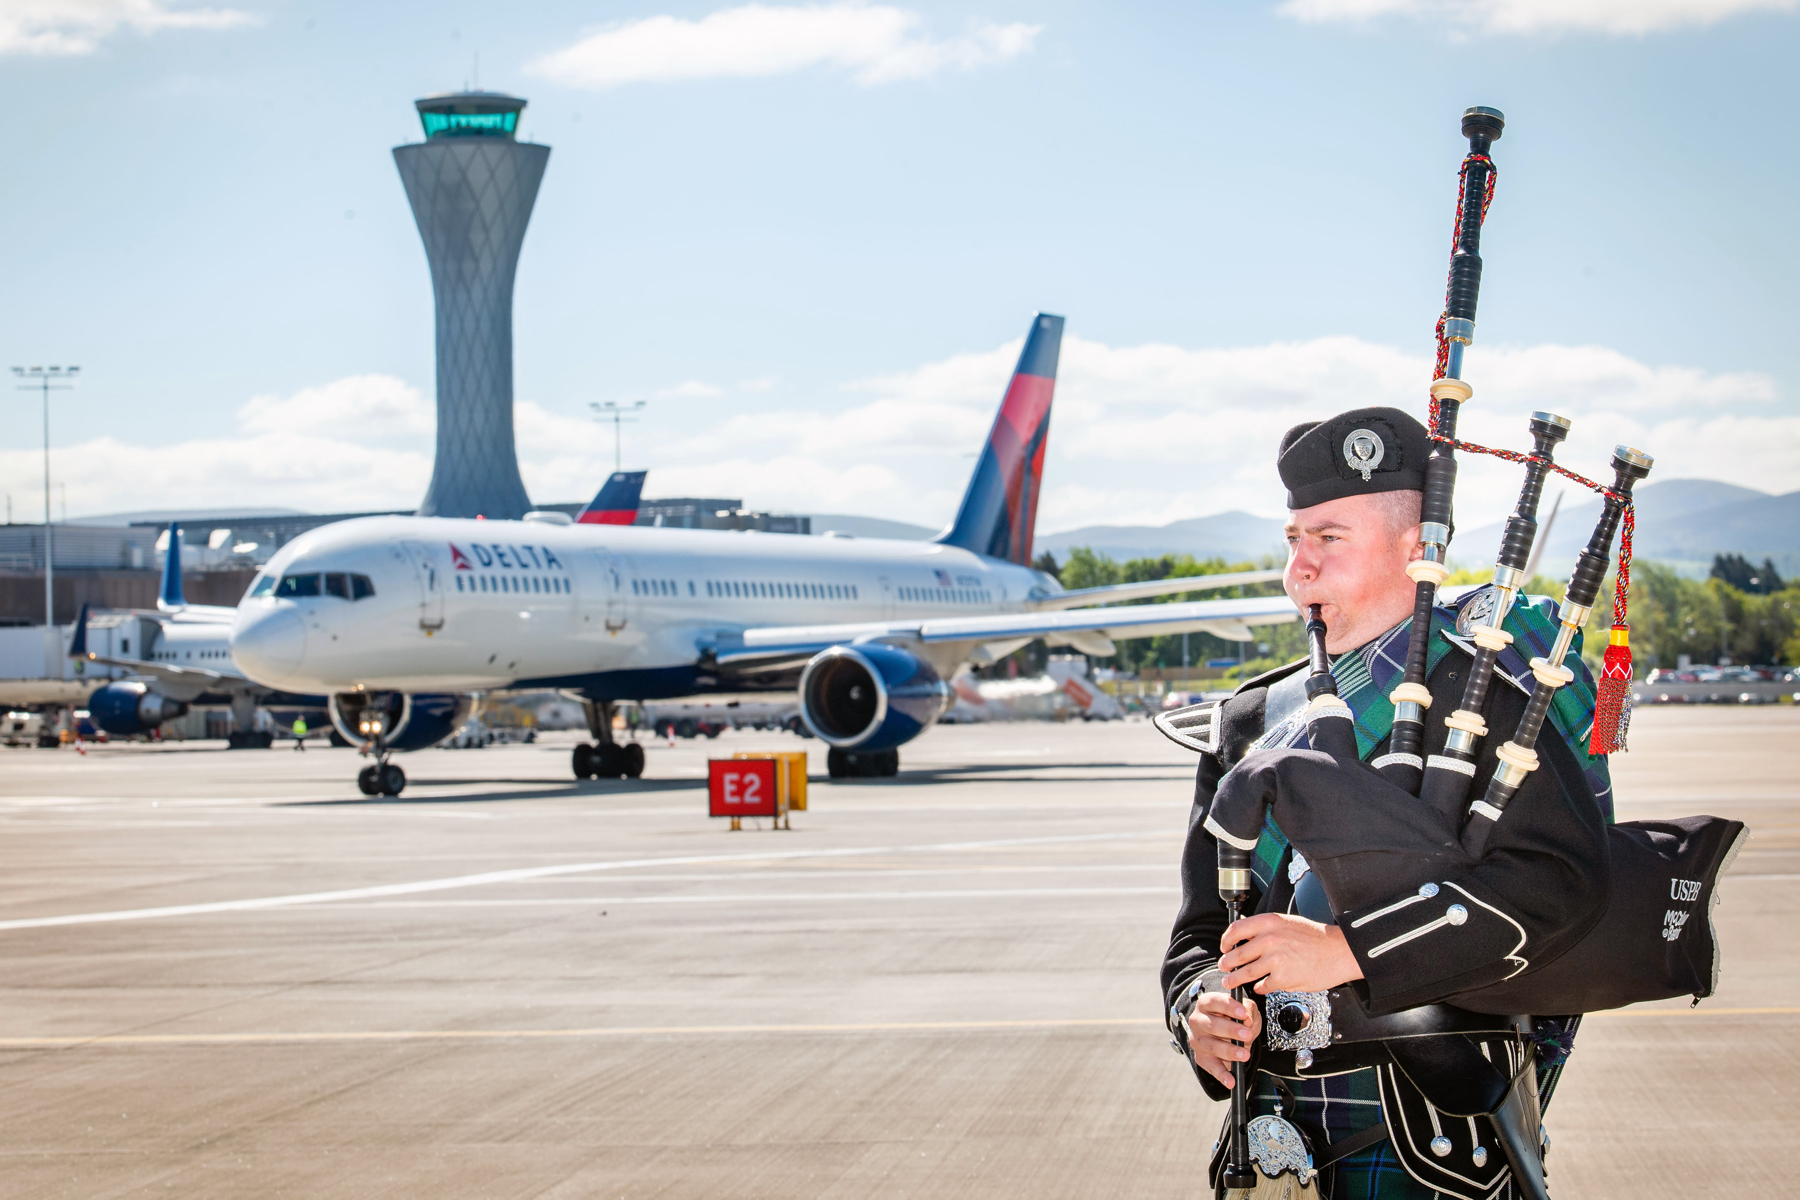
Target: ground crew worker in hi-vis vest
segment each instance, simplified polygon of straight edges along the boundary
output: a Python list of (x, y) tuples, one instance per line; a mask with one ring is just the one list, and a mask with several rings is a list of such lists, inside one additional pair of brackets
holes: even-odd
[(295, 741), (295, 751), (303, 751), (305, 739), (308, 734), (308, 726), (303, 716), (297, 716), (292, 725), (292, 731)]

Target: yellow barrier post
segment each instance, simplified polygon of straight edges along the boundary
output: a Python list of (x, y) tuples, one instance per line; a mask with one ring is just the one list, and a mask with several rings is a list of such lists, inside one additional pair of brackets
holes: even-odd
[(775, 822), (775, 828), (792, 829), (787, 813), (793, 810), (805, 811), (807, 807), (807, 754), (803, 751), (770, 751), (766, 752), (737, 752), (731, 757), (739, 759), (772, 760), (776, 765), (778, 815)]

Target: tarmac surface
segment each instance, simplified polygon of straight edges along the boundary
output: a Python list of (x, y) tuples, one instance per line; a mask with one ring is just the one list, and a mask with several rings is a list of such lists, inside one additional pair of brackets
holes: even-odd
[[(351, 750), (225, 751), (221, 742), (0, 751), (0, 1195), (9, 1197), (1205, 1196), (1204, 1167), (1221, 1115), (1165, 1043), (1156, 974), (1177, 897), (1174, 866), (1191, 797), (1192, 759), (1140, 722), (939, 728), (904, 750), (898, 779), (826, 783), (821, 744), (784, 734), (726, 734), (715, 742), (651, 743), (643, 781), (574, 782), (567, 767), (573, 734), (536, 745), (405, 755), (411, 785), (397, 801), (361, 798)], [(1717, 913), (1727, 954), (1721, 992), (1696, 1010), (1679, 1001), (1590, 1016), (1549, 1114), (1551, 1187), (1560, 1198), (1783, 1194), (1791, 1182), (1800, 1067), (1800, 786), (1781, 747), (1800, 744), (1800, 708), (1780, 707), (1640, 709), (1615, 774), (1622, 818), (1713, 811), (1754, 827)], [(810, 750), (812, 806), (785, 831), (728, 827), (705, 816), (704, 761), (739, 749)]]

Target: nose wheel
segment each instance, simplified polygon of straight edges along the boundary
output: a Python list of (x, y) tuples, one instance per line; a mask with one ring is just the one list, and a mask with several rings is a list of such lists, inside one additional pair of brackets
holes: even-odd
[(576, 746), (572, 754), (571, 767), (576, 779), (623, 778), (636, 778), (642, 775), (645, 765), (645, 757), (642, 745), (636, 742), (617, 743), (613, 739), (613, 702), (584, 699), (583, 703), (594, 744), (582, 743)]
[(406, 776), (399, 766), (384, 762), (364, 767), (359, 773), (357, 781), (359, 789), (364, 795), (371, 796), (381, 795), (398, 796), (406, 786)]

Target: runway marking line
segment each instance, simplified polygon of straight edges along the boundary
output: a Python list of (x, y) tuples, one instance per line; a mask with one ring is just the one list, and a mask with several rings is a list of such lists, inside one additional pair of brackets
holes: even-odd
[(396, 884), (214, 902), (0, 921), (0, 931), (249, 911), (433, 892), (569, 875), (673, 865), (858, 857), (882, 854), (949, 852), (1007, 847), (1048, 846), (1173, 836), (1173, 831), (1157, 830), (1095, 834), (1067, 835), (886, 846), (642, 858), (520, 868)]
[[(137, 1046), (172, 1045), (298, 1044), (427, 1041), (470, 1041), (548, 1039), (581, 1040), (650, 1036), (702, 1036), (797, 1033), (845, 1033), (994, 1031), (1162, 1026), (1159, 1017), (1122, 1017), (1118, 1018), (1061, 1018), (951, 1021), (607, 1027), (528, 1030), (433, 1030), (84, 1035), (0, 1038), (0, 1049), (48, 1049), (114, 1045)], [(1622, 1010), (1591, 1014), (1587, 1017), (1666, 1017), (1800, 1014), (1800, 1006), (1691, 1009)]]

